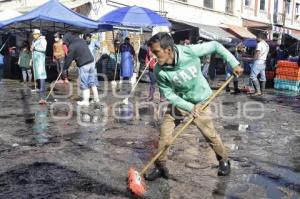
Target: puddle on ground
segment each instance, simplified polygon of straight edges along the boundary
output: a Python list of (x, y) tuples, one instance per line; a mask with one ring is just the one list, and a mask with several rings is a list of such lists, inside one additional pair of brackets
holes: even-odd
[(277, 175), (267, 171), (257, 171), (256, 174), (251, 175), (248, 181), (248, 182), (262, 187), (267, 190), (266, 191), (267, 197), (268, 198), (280, 199), (284, 197), (284, 193), (280, 190), (280, 187), (285, 188), (296, 193), (300, 193), (300, 174), (298, 174), (290, 170), (285, 169), (285, 172), (281, 173)]
[(134, 118), (134, 109), (132, 105), (127, 105), (123, 104), (118, 108), (117, 109), (115, 113), (116, 115), (116, 122), (121, 123), (127, 123), (133, 120)]

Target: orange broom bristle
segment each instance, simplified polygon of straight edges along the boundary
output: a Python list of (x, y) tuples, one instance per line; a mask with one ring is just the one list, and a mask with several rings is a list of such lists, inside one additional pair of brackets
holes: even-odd
[(130, 168), (128, 172), (128, 184), (129, 188), (132, 192), (138, 196), (144, 196), (144, 195), (146, 192), (146, 187), (145, 183), (142, 178), (137, 171), (132, 168)]

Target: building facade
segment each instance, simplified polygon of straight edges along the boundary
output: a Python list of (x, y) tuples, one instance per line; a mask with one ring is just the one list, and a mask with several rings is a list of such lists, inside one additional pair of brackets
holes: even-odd
[[(62, 3), (80, 13), (96, 20), (107, 13), (119, 7), (136, 5), (148, 8), (158, 12), (168, 18), (173, 24), (175, 34), (181, 38), (192, 39), (197, 40), (194, 36), (198, 30), (193, 31), (193, 27), (199, 29), (200, 35), (205, 33), (207, 30), (220, 34), (215, 37), (210, 38), (220, 38), (224, 41), (235, 36), (240, 38), (254, 37), (246, 31), (256, 34), (262, 32), (267, 33), (270, 40), (276, 40), (280, 43), (284, 34), (300, 40), (300, 0), (61, 0)], [(0, 1), (0, 10), (13, 9), (25, 13), (38, 6), (46, 2), (48, 0), (14, 0), (8, 1)], [(224, 33), (223, 29), (228, 30), (232, 35)], [(216, 26), (222, 28), (217, 30)]]
[(226, 28), (227, 25), (231, 26), (232, 25), (246, 28), (255, 34), (261, 32), (268, 33), (268, 39), (281, 39), (281, 33), (291, 34), (296, 37), (300, 34), (300, 0), (149, 0), (145, 1), (137, 0), (94, 0), (92, 4), (92, 9), (90, 15), (91, 18), (95, 19), (99, 18), (108, 12), (119, 7), (136, 5), (146, 7), (159, 12), (163, 14), (171, 20), (185, 23), (201, 24)]
[[(99, 18), (108, 12), (118, 7), (127, 6), (131, 6), (135, 5), (145, 7), (159, 12), (165, 13), (166, 16), (171, 19), (177, 19), (183, 21), (194, 23), (198, 23), (206, 25), (213, 25), (218, 26), (222, 24), (242, 25), (242, 22), (239, 16), (240, 14), (240, 8), (239, 4), (240, 0), (231, 0), (227, 1), (221, 0), (217, 1), (197, 0), (168, 0), (163, 1), (159, 0), (117, 0), (109, 1), (111, 0), (104, 1), (98, 0), (100, 1), (94, 1), (93, 6), (99, 13), (91, 13), (91, 17), (95, 19)], [(100, 9), (95, 8), (99, 7)]]

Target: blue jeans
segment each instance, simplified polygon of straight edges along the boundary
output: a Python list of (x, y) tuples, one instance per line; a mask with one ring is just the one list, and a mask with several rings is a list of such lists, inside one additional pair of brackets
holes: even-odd
[[(225, 71), (225, 75), (226, 81), (233, 73), (233, 71), (231, 67), (227, 65), (226, 64)], [(234, 76), (234, 81), (238, 81), (238, 80), (237, 76)]]
[(250, 79), (254, 81), (259, 79), (257, 79), (257, 77), (260, 73), (260, 81), (266, 81), (266, 77), (265, 72), (266, 65), (265, 61), (261, 60), (256, 60), (253, 65), (251, 69)]
[(85, 90), (95, 86), (98, 86), (97, 72), (95, 67), (94, 62), (87, 64), (80, 67), (79, 69), (80, 87), (83, 90)]
[(155, 87), (156, 81), (156, 77), (153, 70), (149, 70), (149, 73), (150, 85)]
[[(57, 60), (56, 58), (55, 63), (56, 61), (57, 71), (59, 75), (63, 70), (64, 63), (64, 59), (59, 59)], [(60, 79), (63, 79), (61, 75)]]

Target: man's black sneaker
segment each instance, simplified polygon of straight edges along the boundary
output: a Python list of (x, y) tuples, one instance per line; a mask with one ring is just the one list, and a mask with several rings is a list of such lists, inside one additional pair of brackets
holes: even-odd
[(229, 174), (231, 169), (230, 168), (230, 162), (227, 160), (221, 160), (219, 163), (218, 176), (225, 176)]
[(149, 181), (152, 181), (158, 178), (162, 177), (166, 179), (170, 178), (169, 177), (169, 172), (167, 168), (165, 167), (157, 167), (157, 166), (153, 168), (149, 173), (145, 174), (144, 173), (144, 178)]

